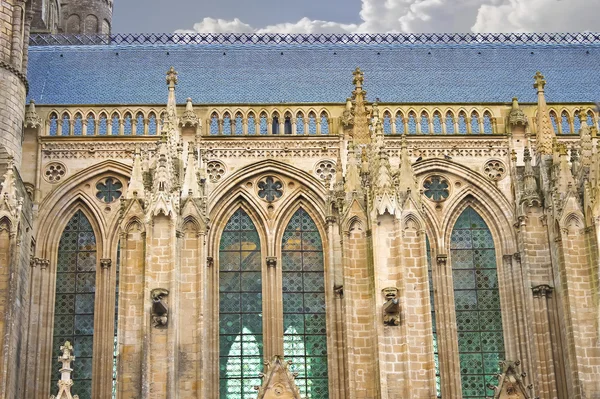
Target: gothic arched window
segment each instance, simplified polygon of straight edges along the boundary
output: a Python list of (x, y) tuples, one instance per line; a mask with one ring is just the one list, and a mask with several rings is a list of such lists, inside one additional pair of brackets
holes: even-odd
[(404, 118), (402, 113), (400, 112), (399, 111), (396, 115), (395, 119), (396, 133), (399, 134), (404, 134)]
[(284, 123), (284, 134), (292, 134), (292, 127), (291, 114), (287, 113), (285, 116)]
[(445, 121), (446, 127), (446, 133), (449, 134), (453, 134), (455, 133), (454, 122), (454, 116), (452, 112), (450, 111), (448, 111), (446, 115), (446, 123)]
[(260, 385), (259, 373), (263, 371), (262, 296), (261, 254), (259, 237), (255, 225), (244, 210), (238, 209), (226, 224), (220, 240), (219, 253), (219, 321), (220, 349), (220, 399), (250, 399), (256, 396), (253, 386)]
[(458, 133), (461, 134), (467, 134), (467, 127), (466, 114), (462, 111), (461, 111), (458, 116)]
[(587, 116), (587, 122), (588, 126), (592, 127), (596, 126), (595, 119), (594, 115), (592, 111), (588, 111)]
[(430, 133), (429, 118), (428, 114), (425, 112), (423, 112), (421, 116), (420, 124), (421, 128), (421, 133), (425, 134), (429, 134)]
[(156, 135), (157, 133), (157, 121), (156, 116), (154, 113), (150, 113), (148, 119), (148, 134), (151, 135)]
[(574, 133), (578, 133), (580, 131), (581, 127), (581, 118), (580, 120), (581, 113), (579, 112), (577, 112), (574, 117), (573, 119), (574, 129)]
[(223, 127), (222, 134), (225, 135), (232, 135), (232, 127), (231, 118), (230, 114), (226, 112), (223, 117)]
[(387, 111), (385, 111), (383, 117), (383, 130), (386, 135), (392, 134), (391, 116), (390, 113)]
[(302, 112), (298, 112), (297, 116), (296, 117), (296, 132), (298, 135), (302, 135), (305, 133), (304, 124), (304, 117)]
[(284, 334), (284, 357), (292, 362), (292, 369), (299, 374), (296, 380), (302, 396), (308, 399), (319, 399), (328, 397), (327, 347), (324, 280), (324, 271), (323, 248), (320, 234), (314, 222), (306, 211), (301, 208), (295, 212), (284, 233), (282, 243), (282, 263)]
[(103, 114), (100, 114), (98, 126), (98, 134), (101, 135), (107, 135), (107, 131), (108, 125), (107, 116), (105, 113), (101, 113)]
[(314, 113), (312, 111), (308, 116), (308, 133), (311, 134), (316, 134), (317, 132), (317, 128), (316, 117)]
[(139, 112), (136, 117), (136, 121), (135, 132), (136, 135), (144, 135), (144, 117), (142, 113), (140, 112)]
[(272, 116), (272, 134), (274, 134), (275, 135), (280, 133), (279, 130), (279, 115), (276, 111)]
[(126, 113), (123, 122), (123, 131), (124, 135), (131, 135), (132, 133), (132, 117), (130, 113)]
[(474, 134), (479, 134), (480, 132), (479, 118), (479, 114), (475, 111), (473, 111), (471, 115), (471, 132)]
[(70, 135), (71, 131), (71, 127), (70, 118), (69, 114), (65, 112), (62, 117), (61, 134), (62, 136), (66, 136)]
[(111, 127), (112, 135), (119, 135), (120, 127), (119, 120), (119, 116), (117, 113), (113, 113), (111, 123)]
[(569, 121), (569, 117), (566, 111), (563, 111), (561, 114), (561, 122), (562, 134), (570, 134), (571, 132), (570, 124)]
[(551, 124), (552, 124), (555, 134), (558, 134), (558, 125), (557, 116), (555, 112), (554, 111), (550, 111), (549, 115), (550, 115)]
[(219, 133), (219, 123), (218, 116), (215, 112), (211, 115), (209, 131), (210, 135), (218, 135)]
[(256, 123), (254, 113), (250, 112), (248, 115), (247, 122), (247, 133), (250, 135), (255, 135), (256, 133)]
[[(60, 346), (69, 340), (72, 344), (77, 361), (71, 364), (73, 371), (72, 378), (77, 389), (77, 393), (81, 399), (91, 399), (92, 377), (92, 358), (93, 346), (97, 256), (96, 251), (96, 239), (91, 224), (82, 211), (77, 211), (68, 223), (63, 232), (59, 244), (56, 271), (56, 285), (54, 315), (53, 342), (53, 354), (60, 353)], [(60, 379), (59, 368), (53, 366), (52, 392), (56, 381)]]
[(268, 134), (268, 122), (267, 115), (264, 113), (260, 115), (260, 133), (261, 135), (265, 135)]
[(329, 129), (329, 119), (327, 113), (323, 112), (321, 113), (320, 122), (321, 134), (326, 135), (330, 134)]
[(433, 133), (436, 134), (442, 134), (442, 124), (441, 115), (440, 113), (436, 111), (433, 116)]
[(493, 132), (492, 120), (491, 115), (488, 111), (486, 111), (483, 116), (483, 125), (484, 129), (483, 133), (486, 134), (492, 134)]
[(458, 339), (463, 398), (483, 398), (494, 394), (487, 387), (488, 383), (495, 381), (495, 375), (499, 372), (498, 363), (504, 359), (504, 346), (495, 247), (491, 233), (486, 223), (472, 207), (467, 207), (455, 222), (451, 237), (451, 257)]
[(411, 134), (415, 134), (417, 133), (416, 124), (416, 116), (414, 112), (410, 112), (408, 115), (408, 133)]
[(94, 115), (91, 113), (89, 113), (86, 119), (86, 135), (95, 135), (95, 122)]
[(237, 113), (235, 119), (235, 135), (243, 135), (243, 117), (241, 113)]

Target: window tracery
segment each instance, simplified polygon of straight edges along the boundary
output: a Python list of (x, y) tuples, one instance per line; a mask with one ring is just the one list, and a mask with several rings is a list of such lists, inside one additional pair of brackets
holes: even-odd
[(101, 181), (96, 184), (97, 193), (96, 191), (96, 197), (100, 200), (105, 203), (111, 203), (115, 201), (121, 197), (123, 185), (119, 180), (111, 177), (109, 177)]
[(437, 175), (428, 177), (423, 184), (424, 192), (425, 196), (431, 200), (436, 202), (440, 202), (446, 200), (449, 195), (449, 185), (448, 181), (444, 178)]
[(495, 247), (491, 233), (486, 223), (472, 207), (467, 207), (455, 222), (451, 237), (451, 255), (459, 351), (463, 398), (483, 398), (494, 394), (487, 388), (488, 382), (492, 381), (499, 370), (499, 361), (504, 359), (504, 345), (496, 263)]
[[(72, 378), (77, 387), (77, 391), (81, 399), (91, 399), (93, 341), (94, 331), (94, 316), (96, 281), (96, 238), (90, 222), (79, 209), (68, 223), (63, 232), (59, 243), (56, 276), (56, 286), (54, 316), (53, 343), (53, 353), (59, 353), (59, 347), (67, 340), (73, 343), (77, 360), (73, 365), (73, 373)], [(54, 367), (52, 381), (57, 381), (60, 377), (59, 369)]]

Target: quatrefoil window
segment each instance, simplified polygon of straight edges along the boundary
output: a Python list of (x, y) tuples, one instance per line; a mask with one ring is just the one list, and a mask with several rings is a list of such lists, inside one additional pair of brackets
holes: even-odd
[(107, 203), (111, 203), (120, 198), (122, 194), (122, 184), (119, 180), (109, 177), (104, 180), (96, 184), (97, 191), (96, 196), (100, 201)]
[(423, 185), (424, 189), (424, 193), (427, 198), (436, 202), (440, 202), (446, 200), (449, 195), (449, 185), (448, 181), (444, 178), (440, 176), (431, 176), (424, 181)]
[(272, 202), (280, 198), (283, 194), (283, 183), (275, 178), (269, 176), (262, 180), (258, 184), (258, 196), (268, 202)]

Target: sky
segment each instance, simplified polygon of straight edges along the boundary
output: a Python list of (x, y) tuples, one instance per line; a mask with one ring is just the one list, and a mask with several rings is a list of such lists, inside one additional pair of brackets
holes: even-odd
[(600, 0), (114, 0), (113, 33), (182, 32), (222, 33), (226, 32), (289, 33), (366, 33), (405, 32), (410, 33), (437, 32), (565, 32), (600, 31)]

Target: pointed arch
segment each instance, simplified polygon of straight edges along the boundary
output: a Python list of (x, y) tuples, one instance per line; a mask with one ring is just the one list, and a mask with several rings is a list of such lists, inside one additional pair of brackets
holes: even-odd
[(328, 398), (327, 339), (327, 326), (325, 285), (326, 281), (323, 236), (314, 220), (301, 204), (298, 204), (297, 209), (290, 217), (281, 239), (281, 262), (283, 295), (284, 339), (284, 356), (293, 362), (293, 370), (298, 373), (296, 381), (302, 395), (308, 399)]
[(495, 244), (489, 227), (473, 207), (467, 205), (462, 211), (453, 225), (450, 242), (450, 260), (451, 260), (458, 339), (463, 398), (479, 398), (493, 394), (487, 387), (489, 382), (499, 372), (498, 363), (505, 358), (502, 316)]
[(221, 398), (232, 399), (251, 399), (255, 393), (252, 387), (261, 383), (258, 375), (262, 370), (262, 330), (263, 326), (262, 311), (262, 271), (261, 242), (256, 226), (247, 212), (240, 206), (233, 212), (222, 230), (219, 240), (218, 272), (219, 276), (219, 321)]

